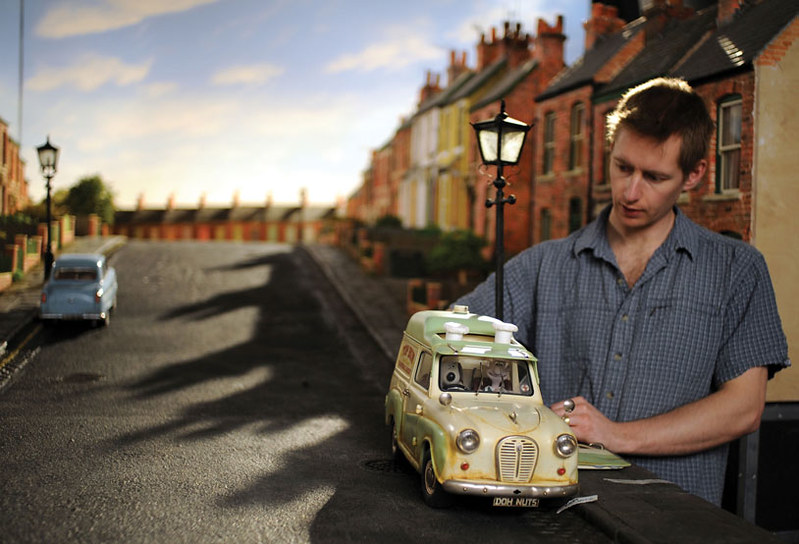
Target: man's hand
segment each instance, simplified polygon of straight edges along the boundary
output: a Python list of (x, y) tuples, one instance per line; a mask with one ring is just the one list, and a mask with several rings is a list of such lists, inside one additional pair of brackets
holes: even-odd
[(568, 417), (568, 422), (579, 442), (600, 443), (610, 450), (619, 453), (646, 455), (683, 455), (705, 450), (733, 440), (758, 428), (764, 407), (767, 376), (767, 369), (763, 367), (754, 367), (720, 386), (719, 390), (703, 398), (670, 411), (650, 418), (626, 422), (612, 422), (582, 397), (573, 397), (574, 407), (568, 414), (563, 401), (551, 405), (552, 410), (562, 417)]
[(597, 444), (602, 444), (608, 449), (615, 452), (620, 451), (616, 442), (620, 433), (620, 424), (613, 422), (605, 416), (583, 397), (579, 396), (571, 399), (574, 405), (570, 412), (566, 411), (565, 401), (555, 403), (551, 407), (554, 412), (565, 419), (579, 442)]

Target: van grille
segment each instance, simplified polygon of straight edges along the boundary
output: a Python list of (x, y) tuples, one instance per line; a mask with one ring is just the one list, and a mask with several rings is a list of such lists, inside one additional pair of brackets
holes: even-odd
[(497, 459), (499, 480), (504, 482), (525, 483), (530, 481), (533, 475), (537, 459), (538, 448), (535, 442), (529, 438), (518, 436), (511, 436), (500, 441), (497, 447)]

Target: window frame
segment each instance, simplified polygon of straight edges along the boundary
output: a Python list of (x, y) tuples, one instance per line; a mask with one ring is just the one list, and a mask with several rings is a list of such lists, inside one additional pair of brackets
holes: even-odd
[[(718, 104), (717, 111), (716, 158), (716, 194), (737, 193), (740, 189), (741, 174), (740, 170), (742, 147), (743, 117), (743, 104), (742, 96), (738, 94), (725, 96)], [(738, 109), (737, 141), (725, 144), (725, 132), (729, 125), (725, 121), (725, 112), (732, 111), (733, 107)], [(730, 134), (735, 141), (735, 126)]]
[(539, 225), (540, 223), (539, 241), (542, 242), (552, 239), (552, 215), (551, 211), (548, 207), (546, 208), (542, 208), (539, 213)]
[(570, 111), (569, 154), (569, 171), (580, 170), (584, 167), (583, 160), (585, 133), (584, 129), (586, 108), (584, 103), (580, 102), (576, 102), (572, 107)]
[[(431, 353), (425, 350), (422, 350), (419, 356), (413, 378), (414, 382), (426, 391), (429, 391), (432, 380), (433, 357)], [(423, 370), (427, 370), (427, 375), (423, 374)], [(426, 384), (424, 380), (426, 376)]]
[(568, 217), (568, 233), (570, 234), (582, 228), (583, 224), (583, 200), (579, 197), (571, 197), (568, 202), (569, 206)]
[(551, 175), (554, 173), (555, 151), (555, 133), (557, 117), (555, 111), (549, 111), (544, 115), (543, 139), (543, 143), (542, 147), (543, 151), (542, 162), (542, 175)]

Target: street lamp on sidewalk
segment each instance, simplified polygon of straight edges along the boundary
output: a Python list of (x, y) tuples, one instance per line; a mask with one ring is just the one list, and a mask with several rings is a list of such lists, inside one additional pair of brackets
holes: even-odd
[(46, 249), (44, 259), (44, 276), (45, 280), (49, 279), (50, 274), (54, 259), (51, 241), (51, 180), (54, 176), (57, 170), (57, 165), (59, 148), (54, 146), (50, 143), (48, 134), (46, 143), (37, 148), (41, 171), (46, 180), (46, 208), (47, 238)]
[(508, 116), (505, 111), (505, 101), (501, 100), (501, 111), (494, 118), (472, 124), (475, 131), (483, 164), (497, 166), (497, 175), (493, 182), (496, 192), (496, 199), (486, 199), (486, 207), (496, 206), (495, 258), (496, 262), (495, 287), (495, 316), (502, 321), (504, 317), (503, 286), (504, 244), (504, 217), (503, 213), (505, 204), (514, 204), (516, 200), (514, 195), (504, 196), (504, 189), (506, 181), (503, 175), (503, 166), (508, 165), (514, 165), (518, 163), (527, 133), (531, 127), (523, 122)]

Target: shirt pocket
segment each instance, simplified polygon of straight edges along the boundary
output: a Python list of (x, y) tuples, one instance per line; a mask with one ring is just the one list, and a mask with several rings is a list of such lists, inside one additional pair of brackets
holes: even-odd
[(643, 378), (654, 381), (655, 387), (672, 387), (676, 405), (695, 400), (705, 395), (710, 391), (721, 342), (723, 321), (720, 308), (703, 301), (684, 298), (668, 298), (649, 301), (643, 309), (641, 334), (638, 335), (637, 358), (641, 366), (636, 374)]

